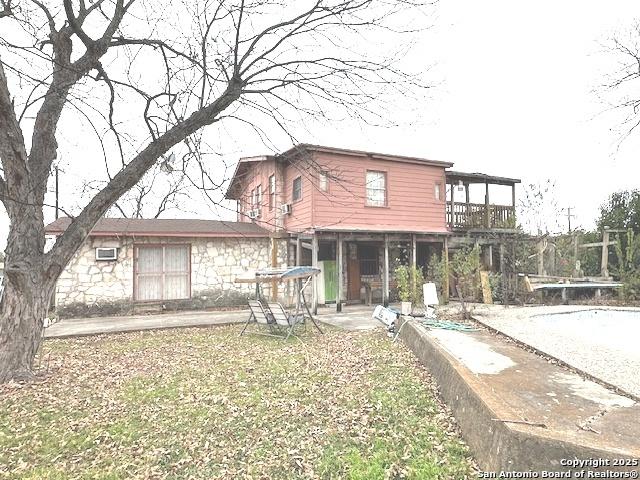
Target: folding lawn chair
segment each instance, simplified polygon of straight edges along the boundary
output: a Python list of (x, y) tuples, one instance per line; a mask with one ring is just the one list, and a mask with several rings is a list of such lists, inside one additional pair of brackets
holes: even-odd
[(267, 311), (265, 309), (260, 301), (254, 300), (249, 300), (248, 303), (251, 312), (240, 334), (241, 335), (244, 333), (248, 325), (253, 321), (260, 325), (268, 327), (270, 332), (272, 335), (280, 331), (280, 326), (275, 321), (272, 315)]
[(277, 302), (267, 303), (267, 307), (277, 325), (285, 329), (287, 334), (285, 340), (289, 338), (293, 333), (296, 326), (300, 324), (304, 324), (304, 314), (292, 315), (287, 313), (282, 305)]

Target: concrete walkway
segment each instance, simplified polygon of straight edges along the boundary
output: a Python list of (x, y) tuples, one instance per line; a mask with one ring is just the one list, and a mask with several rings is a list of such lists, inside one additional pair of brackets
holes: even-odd
[[(249, 310), (234, 310), (232, 311), (206, 311), (174, 312), (162, 314), (126, 316), (100, 317), (64, 319), (45, 329), (45, 338), (59, 338), (160, 329), (215, 326), (245, 322), (249, 315)], [(373, 306), (358, 305), (345, 307), (341, 313), (337, 314), (334, 307), (319, 308), (317, 319), (321, 322), (347, 330), (373, 329), (382, 325), (371, 317)]]

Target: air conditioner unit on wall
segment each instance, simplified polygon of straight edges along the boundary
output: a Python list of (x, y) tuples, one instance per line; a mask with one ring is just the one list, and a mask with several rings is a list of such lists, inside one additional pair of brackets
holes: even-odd
[(281, 205), (281, 210), (282, 214), (290, 214), (291, 212), (291, 205), (292, 204), (289, 203)]
[(255, 209), (247, 212), (247, 216), (251, 219), (255, 219), (259, 217), (260, 215), (260, 211), (259, 209)]
[(118, 253), (118, 249), (115, 247), (99, 247), (95, 249), (96, 251), (95, 255), (96, 260), (101, 261), (106, 261), (117, 260)]

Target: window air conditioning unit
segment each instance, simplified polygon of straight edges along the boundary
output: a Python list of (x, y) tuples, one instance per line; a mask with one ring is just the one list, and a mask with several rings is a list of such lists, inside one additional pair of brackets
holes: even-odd
[(291, 213), (291, 205), (292, 204), (289, 203), (281, 205), (281, 212), (286, 215)]
[(96, 250), (96, 260), (101, 261), (106, 261), (117, 260), (118, 253), (118, 249), (115, 247), (97, 247)]
[(257, 209), (252, 210), (248, 211), (248, 214), (247, 214), (250, 219), (255, 219), (259, 217), (260, 213), (261, 212)]

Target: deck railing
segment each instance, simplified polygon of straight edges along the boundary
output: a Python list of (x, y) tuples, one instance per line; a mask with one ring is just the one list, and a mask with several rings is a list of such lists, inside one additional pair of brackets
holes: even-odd
[(489, 205), (487, 210), (487, 205), (483, 204), (455, 202), (452, 209), (451, 202), (446, 202), (446, 217), (448, 225), (452, 228), (483, 228), (502, 229), (515, 228), (515, 207), (511, 206), (495, 205)]

